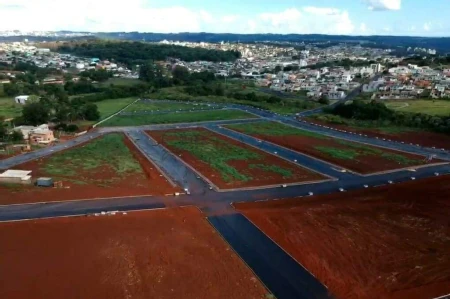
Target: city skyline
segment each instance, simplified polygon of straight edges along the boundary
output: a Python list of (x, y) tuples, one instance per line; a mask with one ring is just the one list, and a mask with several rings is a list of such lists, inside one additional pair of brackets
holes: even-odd
[(34, 1), (20, 0), (0, 0), (0, 17), (2, 21), (0, 30), (43, 31), (69, 30), (76, 31), (105, 32), (132, 31), (165, 33), (174, 32), (250, 33), (309, 34), (378, 35), (434, 36), (449, 36), (450, 21), (445, 18), (445, 11), (450, 10), (450, 2), (445, 0), (435, 0), (432, 6), (425, 2), (416, 0), (344, 0), (340, 1), (326, 0), (304, 0), (300, 1), (288, 0), (265, 2), (250, 0), (245, 2), (233, 0), (224, 2), (211, 1), (207, 3), (197, 0), (182, 1), (178, 0), (157, 1), (139, 0), (127, 0), (125, 11), (123, 3), (102, 0), (96, 1), (80, 0), (75, 4), (63, 1), (39, 0)]

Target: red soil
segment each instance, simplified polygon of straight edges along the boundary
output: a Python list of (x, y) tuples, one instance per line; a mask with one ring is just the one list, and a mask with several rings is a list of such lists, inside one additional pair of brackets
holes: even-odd
[(228, 246), (208, 223), (197, 208), (188, 207), (175, 209), (133, 212), (126, 215), (55, 218), (51, 219), (0, 223), (0, 275), (0, 298), (30, 299), (74, 298), (93, 299), (106, 298), (110, 299), (121, 298), (193, 298), (198, 299), (221, 298), (264, 299), (267, 292), (250, 270)]
[[(119, 177), (113, 169), (107, 165), (103, 165), (99, 170), (83, 172), (81, 171), (72, 179), (82, 181), (86, 184), (81, 185), (69, 180), (63, 182), (63, 188), (45, 188), (41, 187), (16, 185), (12, 186), (5, 186), (0, 184), (0, 205), (11, 204), (45, 202), (73, 200), (129, 196), (150, 195), (159, 195), (172, 194), (176, 191), (182, 190), (178, 187), (173, 187), (152, 163), (146, 159), (138, 149), (125, 137), (124, 142), (130, 150), (135, 158), (140, 164), (145, 174), (131, 174), (126, 177)], [(31, 170), (34, 178), (47, 176), (42, 167), (47, 163), (48, 159), (45, 158), (25, 163), (14, 167), (14, 169), (25, 170)], [(113, 180), (106, 186), (99, 183), (92, 182), (91, 180)]]
[(360, 128), (356, 128), (344, 125), (334, 124), (322, 121), (308, 119), (308, 122), (327, 126), (346, 131), (360, 134), (364, 134), (374, 138), (377, 137), (399, 142), (404, 142), (408, 144), (412, 143), (414, 145), (418, 144), (425, 147), (435, 147), (439, 149), (443, 148), (446, 149), (450, 149), (450, 138), (448, 135), (431, 132), (423, 131), (412, 132), (414, 131), (395, 133), (388, 133), (380, 131), (376, 129)]
[(321, 139), (312, 137), (299, 135), (281, 136), (262, 135), (258, 134), (251, 134), (256, 138), (280, 145), (295, 151), (303, 153), (316, 158), (342, 167), (361, 174), (369, 174), (397, 169), (423, 165), (434, 163), (443, 162), (435, 159), (430, 162), (425, 161), (425, 157), (418, 155), (401, 152), (384, 148), (380, 148), (362, 144), (358, 144), (348, 141), (345, 142), (357, 145), (380, 150), (386, 153), (400, 155), (411, 160), (415, 161), (414, 165), (405, 165), (393, 160), (381, 156), (376, 154), (366, 155), (361, 155), (353, 159), (341, 159), (334, 157), (315, 148), (316, 147), (326, 147), (346, 150), (350, 148), (344, 144), (339, 143), (336, 139), (330, 138)]
[[(266, 186), (283, 184), (307, 182), (322, 180), (328, 179), (319, 174), (294, 164), (276, 156), (269, 154), (257, 149), (221, 135), (202, 128), (195, 129), (186, 129), (158, 131), (147, 131), (147, 134), (178, 156), (186, 163), (194, 168), (221, 189), (228, 189), (252, 187)], [(208, 134), (196, 140), (200, 146), (203, 144), (215, 144), (211, 137), (226, 141), (226, 143), (238, 146), (257, 153), (260, 157), (259, 159), (239, 160), (228, 161), (228, 165), (232, 166), (240, 173), (253, 179), (246, 181), (233, 180), (228, 182), (224, 180), (220, 171), (215, 169), (209, 164), (202, 161), (192, 154), (187, 151), (178, 149), (166, 143), (175, 137), (165, 135), (169, 132), (187, 132), (198, 131)], [(277, 166), (283, 169), (291, 171), (292, 177), (284, 177), (278, 173), (257, 168), (249, 168), (253, 164), (262, 164), (272, 166)]]
[(328, 286), (331, 292), (339, 298), (376, 298), (407, 299), (431, 298), (450, 293), (450, 177), (446, 176), (359, 191), (304, 198), (266, 202), (234, 204), (236, 208), (241, 211), (253, 222), (321, 281)]

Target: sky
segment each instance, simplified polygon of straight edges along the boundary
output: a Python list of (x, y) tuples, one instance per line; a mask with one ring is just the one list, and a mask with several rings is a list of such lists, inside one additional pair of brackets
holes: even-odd
[(130, 31), (167, 33), (172, 32), (259, 33), (276, 33), (366, 35), (448, 36), (450, 36), (450, 0), (268, 0), (113, 0), (0, 0), (0, 30), (45, 31), (65, 30), (99, 32)]

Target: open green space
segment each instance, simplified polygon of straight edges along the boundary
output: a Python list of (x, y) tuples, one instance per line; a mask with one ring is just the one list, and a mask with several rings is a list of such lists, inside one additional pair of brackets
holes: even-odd
[[(306, 100), (302, 97), (298, 98), (291, 98), (283, 99), (283, 102), (279, 103), (271, 103), (267, 101), (254, 101), (240, 100), (232, 97), (212, 95), (204, 96), (194, 96), (187, 94), (182, 86), (163, 88), (149, 95), (149, 97), (154, 99), (169, 100), (194, 101), (199, 102), (232, 103), (248, 105), (264, 109), (270, 110), (270, 111), (282, 114), (294, 114), (306, 110), (314, 109), (323, 106), (315, 101)], [(230, 87), (230, 90), (225, 89), (225, 93), (234, 93), (233, 88), (240, 93), (246, 94), (252, 92), (252, 89), (260, 89), (256, 87), (253, 87), (248, 90), (241, 90), (237, 87)], [(277, 96), (274, 94), (270, 94), (259, 91), (254, 94), (268, 98), (271, 96)]]
[(372, 121), (366, 120), (348, 119), (337, 115), (329, 114), (324, 113), (310, 116), (306, 119), (316, 120), (332, 125), (343, 125), (347, 126), (352, 129), (357, 130), (372, 129), (377, 131), (381, 133), (392, 134), (396, 134), (406, 132), (418, 132), (424, 129), (406, 127), (397, 125), (389, 121)]
[(404, 112), (418, 113), (422, 113), (431, 115), (446, 116), (450, 116), (450, 100), (390, 100), (385, 102), (386, 106), (391, 109)]
[(104, 119), (109, 116), (117, 112), (129, 104), (130, 104), (138, 98), (132, 97), (128, 98), (125, 98), (113, 99), (96, 102), (95, 103), (97, 106), (100, 113), (101, 119)]
[(220, 120), (241, 119), (256, 118), (256, 116), (239, 110), (219, 110), (215, 111), (185, 112), (161, 114), (147, 115), (131, 115), (133, 116), (118, 115), (101, 124), (100, 126), (136, 126), (152, 124), (180, 123), (189, 122), (215, 121)]
[(23, 106), (19, 104), (15, 104), (14, 101), (13, 97), (1, 97), (0, 100), (0, 117), (8, 118), (12, 118), (17, 117), (21, 115), (22, 108)]
[(307, 131), (296, 128), (289, 126), (276, 122), (264, 121), (250, 124), (236, 124), (228, 125), (225, 127), (232, 129), (238, 130), (246, 134), (253, 135), (259, 135), (282, 136), (289, 136), (298, 135), (317, 138), (322, 139), (327, 138), (326, 136), (312, 132)]
[[(220, 172), (222, 178), (225, 182), (229, 182), (235, 180), (246, 182), (252, 180), (252, 178), (239, 172), (237, 169), (227, 164), (231, 161), (243, 161), (261, 159), (262, 157), (257, 153), (246, 148), (235, 145), (216, 137), (213, 133), (205, 131), (185, 131), (181, 132), (173, 132), (167, 133), (167, 144), (177, 149), (187, 151), (203, 162), (206, 163), (216, 170)], [(249, 169), (259, 169), (264, 172), (275, 172), (280, 174), (287, 178), (292, 177), (292, 172), (274, 165), (256, 164), (248, 164)]]
[(176, 110), (181, 109), (185, 110), (190, 109), (199, 109), (201, 108), (205, 109), (209, 107), (205, 104), (201, 104), (179, 103), (174, 101), (172, 102), (152, 102), (138, 101), (132, 105), (127, 108), (126, 111), (148, 111), (165, 110), (169, 111), (170, 110)]
[(94, 140), (82, 146), (55, 154), (49, 157), (43, 167), (44, 172), (49, 175), (54, 177), (75, 179), (82, 182), (86, 176), (94, 175), (105, 171), (104, 167), (111, 168), (116, 175), (107, 179), (97, 179), (103, 183), (110, 181), (119, 180), (124, 177), (133, 174), (142, 174), (143, 171), (138, 161), (136, 161), (128, 148), (123, 142), (125, 137), (120, 134), (116, 133), (114, 134), (109, 134)]

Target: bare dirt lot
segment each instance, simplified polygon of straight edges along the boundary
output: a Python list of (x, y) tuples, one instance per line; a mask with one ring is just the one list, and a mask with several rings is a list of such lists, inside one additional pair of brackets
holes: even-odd
[(270, 142), (277, 144), (282, 146), (311, 156), (342, 167), (361, 174), (368, 174), (434, 163), (444, 162), (434, 159), (431, 161), (426, 161), (426, 157), (408, 153), (352, 142), (333, 138), (273, 122), (261, 122), (252, 124), (238, 125), (228, 125), (227, 128)]
[(162, 210), (131, 212), (126, 215), (58, 218), (39, 220), (0, 223), (0, 298), (17, 299), (70, 299), (129, 298), (142, 299), (157, 298), (162, 299), (185, 298), (199, 299), (222, 298), (262, 299), (266, 298), (267, 291), (249, 269), (219, 236), (204, 218), (202, 213), (195, 207)]
[(33, 178), (44, 177), (50, 177), (57, 181), (62, 182), (62, 188), (48, 188), (19, 185), (6, 185), (0, 184), (0, 204), (11, 204), (73, 200), (108, 197), (147, 195), (162, 195), (172, 193), (181, 189), (172, 186), (151, 162), (147, 160), (137, 148), (122, 134), (109, 134), (82, 145), (53, 155), (52, 156), (18, 165), (13, 169), (31, 170)]
[(228, 189), (250, 187), (256, 187), (272, 185), (307, 182), (327, 179), (326, 177), (280, 158), (219, 134), (201, 128), (192, 129), (157, 131), (147, 131), (149, 135), (167, 148), (205, 176), (221, 189)]
[(446, 176), (352, 192), (304, 198), (265, 202), (234, 204), (239, 210), (327, 286), (333, 294), (340, 298), (384, 298), (407, 299), (432, 298), (450, 293), (450, 177)]

